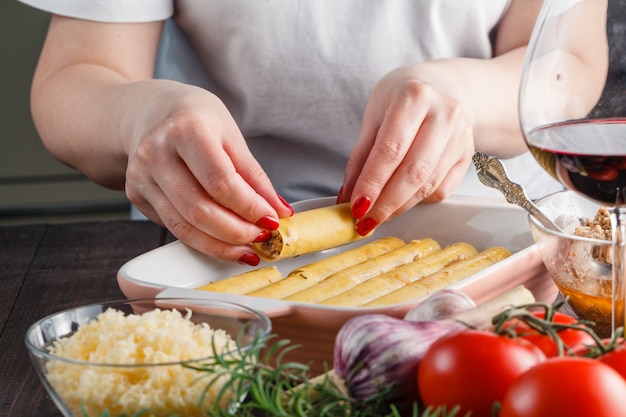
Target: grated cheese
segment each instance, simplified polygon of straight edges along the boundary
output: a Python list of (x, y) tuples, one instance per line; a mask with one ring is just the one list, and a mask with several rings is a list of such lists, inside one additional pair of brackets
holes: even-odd
[[(179, 364), (154, 366), (122, 367), (77, 364), (61, 361), (50, 361), (47, 365), (49, 381), (74, 415), (82, 415), (81, 403), (89, 416), (97, 416), (106, 410), (113, 416), (124, 414), (132, 415), (142, 409), (148, 409), (154, 417), (178, 414), (184, 416), (206, 416), (206, 409), (210, 408), (217, 393), (227, 381), (228, 375), (220, 376), (205, 395), (203, 403), (199, 404), (207, 384), (215, 377), (207, 373), (186, 368)], [(68, 359), (100, 364), (135, 365), (185, 361), (210, 357), (213, 353), (214, 344), (218, 353), (231, 351), (236, 348), (236, 343), (223, 330), (213, 329), (207, 324), (195, 324), (190, 320), (191, 312), (184, 316), (176, 310), (153, 310), (140, 315), (124, 315), (120, 310), (108, 309), (93, 321), (80, 326), (72, 336), (57, 340), (50, 348), (50, 353)], [(231, 399), (225, 397), (221, 407), (227, 407)]]

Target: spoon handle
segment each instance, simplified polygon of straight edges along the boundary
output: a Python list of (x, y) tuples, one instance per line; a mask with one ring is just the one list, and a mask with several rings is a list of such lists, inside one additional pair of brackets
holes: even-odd
[(509, 203), (515, 204), (523, 208), (539, 221), (545, 227), (555, 231), (562, 232), (562, 230), (541, 212), (527, 196), (524, 189), (521, 185), (512, 182), (509, 178), (503, 165), (499, 159), (490, 156), (481, 152), (476, 152), (473, 156), (473, 160), (479, 180), (486, 186), (499, 190), (504, 196)]

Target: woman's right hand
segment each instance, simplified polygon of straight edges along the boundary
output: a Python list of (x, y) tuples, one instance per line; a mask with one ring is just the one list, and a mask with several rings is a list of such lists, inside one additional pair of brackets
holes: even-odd
[(180, 240), (203, 253), (226, 260), (255, 265), (260, 261), (249, 244), (253, 241), (266, 238), (267, 230), (278, 227), (279, 218), (292, 215), (291, 207), (278, 196), (265, 173), (251, 154), (235, 122), (221, 101), (204, 89), (171, 81), (151, 79), (163, 22), (135, 23), (100, 23), (54, 15), (52, 19), (33, 82), (31, 100), (34, 119), (43, 142), (57, 158), (77, 169), (99, 184), (112, 188), (125, 188), (129, 199), (151, 219), (165, 226)]
[(278, 196), (266, 174), (250, 152), (238, 127), (222, 102), (204, 89), (172, 82), (159, 81), (159, 85), (149, 101), (143, 108), (143, 118), (138, 118), (130, 143), (125, 187), (127, 195), (137, 208), (153, 220), (165, 226), (179, 239), (202, 252), (224, 259), (256, 264), (258, 259), (247, 243), (267, 238), (267, 231), (278, 227), (279, 218), (292, 215), (292, 211), (288, 204)]

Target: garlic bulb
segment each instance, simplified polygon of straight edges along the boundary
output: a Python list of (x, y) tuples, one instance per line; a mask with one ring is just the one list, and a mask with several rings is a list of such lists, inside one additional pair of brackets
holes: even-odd
[(363, 400), (394, 384), (387, 400), (397, 406), (406, 401), (411, 402), (417, 397), (417, 367), (427, 348), (440, 337), (452, 331), (466, 328), (463, 324), (450, 320), (411, 322), (381, 314), (368, 314), (355, 317), (346, 322), (337, 335), (334, 353), (334, 371), (345, 380), (351, 394), (355, 399)]
[[(364, 400), (393, 385), (386, 400), (394, 404), (401, 410), (419, 398), (417, 383), (417, 369), (422, 358), (431, 344), (441, 337), (452, 332), (465, 330), (468, 325), (480, 328), (490, 326), (493, 316), (514, 305), (528, 304), (534, 302), (534, 295), (523, 286), (518, 286), (477, 307), (441, 320), (409, 321), (382, 314), (366, 314), (354, 317), (345, 323), (336, 336), (334, 352), (334, 372), (345, 380), (350, 395), (359, 400)], [(435, 316), (446, 310), (427, 305), (428, 314)], [(438, 295), (432, 299), (437, 300)]]

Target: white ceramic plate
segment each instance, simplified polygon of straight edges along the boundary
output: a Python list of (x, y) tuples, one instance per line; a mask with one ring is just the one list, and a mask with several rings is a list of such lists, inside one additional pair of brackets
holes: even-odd
[[(502, 199), (454, 196), (440, 203), (419, 205), (400, 216), (379, 226), (371, 238), (338, 248), (274, 263), (284, 274), (300, 266), (377, 238), (392, 235), (407, 240), (429, 237), (435, 239), (443, 246), (460, 241), (468, 242), (480, 250), (493, 246), (504, 246), (515, 254), (495, 265), (458, 283), (454, 287), (468, 293), (478, 304), (522, 283), (541, 301), (552, 302), (557, 294), (557, 290), (545, 269), (529, 230), (526, 212)], [(194, 290), (198, 286), (251, 269), (238, 264), (217, 260), (201, 254), (177, 241), (138, 256), (122, 266), (118, 273), (118, 284), (128, 298), (153, 297), (198, 297), (224, 300), (238, 303), (263, 311), (272, 319), (275, 332), (282, 336), (302, 343), (306, 347), (302, 357), (312, 360), (329, 360), (332, 356), (332, 345), (336, 332), (345, 321), (358, 314), (369, 312), (381, 312), (400, 317), (421, 300), (380, 308), (353, 308), (331, 307), (237, 295)], [(295, 203), (293, 208), (299, 211), (334, 203), (334, 199), (317, 199)], [(259, 267), (269, 264), (262, 262)]]

